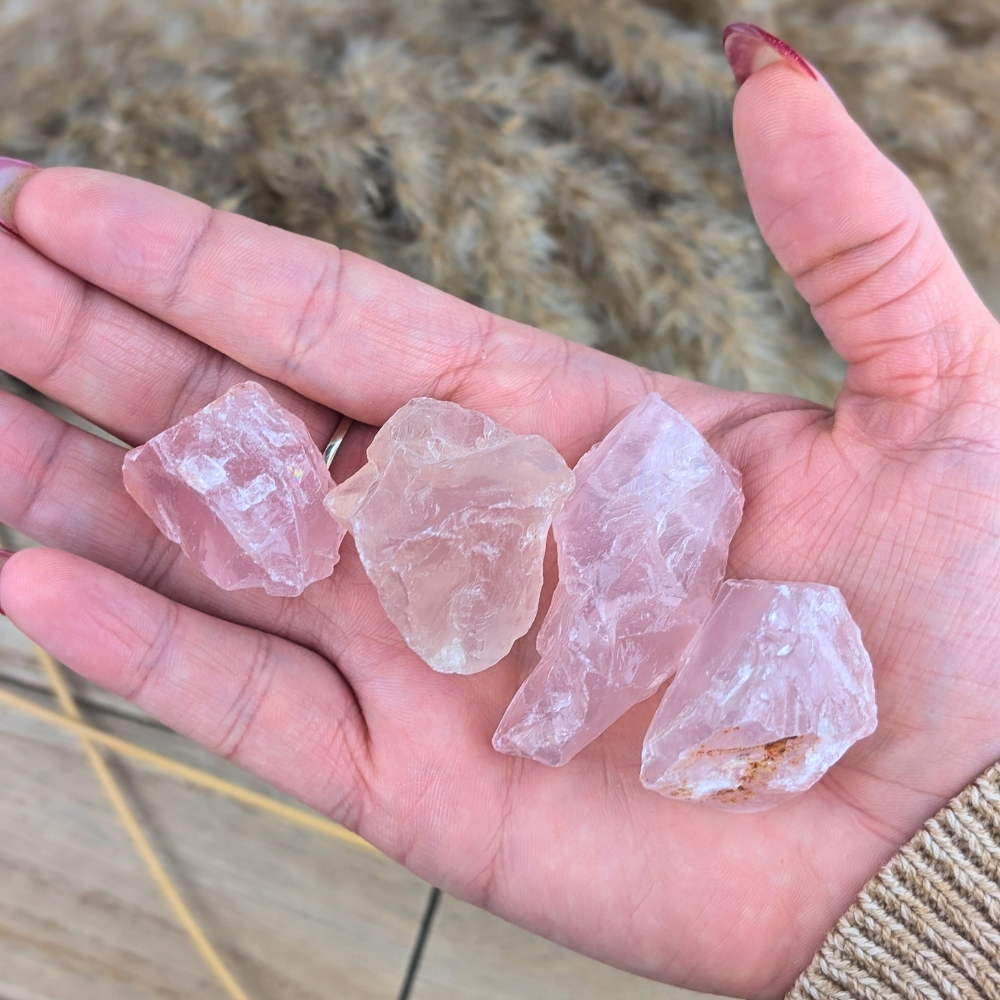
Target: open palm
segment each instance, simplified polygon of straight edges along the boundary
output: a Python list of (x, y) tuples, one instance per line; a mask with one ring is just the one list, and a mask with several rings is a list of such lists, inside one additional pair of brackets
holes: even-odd
[(997, 325), (972, 291), (915, 191), (871, 146), (827, 89), (781, 63), (753, 75), (736, 99), (737, 142), (754, 209), (768, 241), (850, 368), (835, 412), (792, 398), (730, 393), (659, 375), (491, 315), (356, 256), (208, 208), (168, 191), (117, 176), (73, 169), (49, 169), (29, 179), (16, 202), (16, 222), (26, 241), (4, 240), (0, 280), (1, 366), (132, 444), (147, 439), (249, 376), (261, 380), (325, 442), (342, 411), (369, 426), (352, 432), (333, 469), (339, 481), (359, 467), (373, 428), (415, 395), (451, 399), (555, 443), (571, 464), (649, 391), (658, 391), (692, 420), (743, 474), (748, 507), (731, 553), (731, 575), (831, 583), (842, 588), (875, 662), (881, 725), (807, 794), (767, 814), (733, 815), (661, 799), (638, 784), (641, 739), (655, 704), (640, 705), (563, 769), (496, 755), (489, 737), (534, 656), (529, 636), (497, 667), (473, 677), (435, 675), (406, 648), (382, 611), (349, 540), (334, 576), (291, 601), (217, 590), (157, 533), (121, 487), (121, 451), (10, 396), (0, 398), (0, 518), (57, 549), (19, 553), (2, 571), (0, 604), (16, 623), (77, 671), (131, 699), (161, 720), (349, 826), (427, 880), (556, 940), (645, 975), (719, 992), (772, 996), (788, 986), (861, 885), (923, 819), (1000, 755), (1000, 688), (993, 683), (1000, 638), (1000, 372)]

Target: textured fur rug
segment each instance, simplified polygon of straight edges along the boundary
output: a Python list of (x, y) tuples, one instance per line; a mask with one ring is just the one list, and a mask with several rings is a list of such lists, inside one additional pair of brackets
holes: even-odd
[(720, 30), (728, 20), (752, 20), (781, 34), (813, 59), (882, 148), (910, 173), (929, 199), (963, 261), (996, 308), (1000, 271), (1000, 8), (993, 0), (242, 0), (0, 0), (0, 151), (48, 164), (83, 163), (143, 176), (220, 206), (363, 252), (486, 307), (658, 368), (726, 386), (788, 391), (829, 402), (836, 390), (841, 368), (760, 239), (750, 214), (732, 146), (730, 110), (735, 87), (721, 53)]

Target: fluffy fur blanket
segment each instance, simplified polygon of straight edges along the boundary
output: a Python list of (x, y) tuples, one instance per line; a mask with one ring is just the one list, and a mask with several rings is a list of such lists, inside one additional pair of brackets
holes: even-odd
[(225, 208), (358, 250), (486, 307), (657, 368), (726, 386), (789, 391), (828, 402), (836, 391), (841, 367), (761, 241), (750, 213), (732, 146), (730, 108), (735, 88), (720, 48), (720, 29), (728, 20), (752, 20), (783, 35), (819, 65), (881, 147), (907, 170), (928, 197), (965, 264), (996, 307), (1000, 266), (1000, 5), (994, 0), (241, 0), (6, 0), (0, 4), (0, 151), (48, 164), (85, 163), (145, 177)]

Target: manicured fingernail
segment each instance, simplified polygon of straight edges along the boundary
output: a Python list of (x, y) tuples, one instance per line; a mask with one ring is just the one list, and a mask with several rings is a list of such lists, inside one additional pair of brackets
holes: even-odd
[(0, 156), (0, 228), (14, 235), (19, 235), (13, 216), (14, 203), (18, 193), (27, 179), (41, 168), (33, 164), (13, 158)]
[(773, 63), (783, 61), (816, 81), (820, 78), (805, 59), (785, 42), (759, 27), (746, 23), (734, 23), (726, 27), (723, 33), (723, 41), (725, 52), (737, 82), (741, 86), (752, 74)]
[[(8, 559), (13, 556), (14, 553), (7, 549), (0, 548), (0, 571), (2, 569)], [(0, 616), (4, 615), (3, 609), (0, 607)]]

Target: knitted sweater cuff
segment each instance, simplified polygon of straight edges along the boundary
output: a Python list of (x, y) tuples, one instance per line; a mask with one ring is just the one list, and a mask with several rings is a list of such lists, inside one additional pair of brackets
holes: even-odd
[(831, 1000), (905, 998), (909, 1000), (985, 998), (1000, 999), (1000, 764), (996, 764), (933, 817), (873, 878), (827, 938), (823, 946), (788, 995), (787, 1000)]

